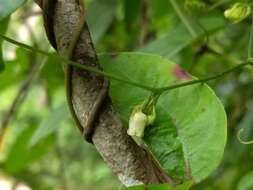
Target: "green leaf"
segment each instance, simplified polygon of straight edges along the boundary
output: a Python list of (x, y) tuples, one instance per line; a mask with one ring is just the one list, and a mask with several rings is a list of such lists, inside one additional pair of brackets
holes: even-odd
[(253, 188), (253, 171), (252, 171), (248, 173), (241, 178), (238, 184), (237, 189), (238, 190), (249, 190)]
[(180, 185), (173, 189), (174, 190), (186, 190), (190, 189), (193, 184), (192, 181), (188, 181), (184, 183), (185, 184)]
[(48, 152), (48, 148), (52, 145), (52, 136), (45, 139), (33, 147), (29, 147), (29, 142), (36, 128), (34, 127), (29, 127), (25, 129), (24, 129), (14, 142), (11, 148), (3, 167), (4, 171), (8, 172), (9, 173), (15, 173), (25, 168), (31, 164), (33, 162), (37, 160), (42, 156)]
[(174, 29), (167, 34), (156, 40), (148, 44), (143, 48), (139, 51), (143, 52), (150, 53), (155, 53), (165, 57), (172, 58), (182, 50), (194, 41), (194, 40), (185, 28), (184, 26), (180, 25)]
[(0, 86), (1, 90), (6, 89), (4, 88), (9, 88), (10, 86), (18, 84), (20, 81), (24, 80), (25, 75), (28, 68), (28, 61), (30, 53), (30, 52), (25, 51), (21, 48), (17, 48), (15, 54), (16, 52), (16, 57), (14, 60), (6, 61), (5, 62), (5, 70), (0, 75)]
[(62, 125), (68, 118), (68, 109), (65, 103), (63, 104), (62, 104), (50, 112), (48, 116), (42, 121), (40, 125), (36, 130), (33, 135), (31, 139), (30, 138), (29, 146), (32, 147), (37, 144), (42, 140), (46, 138), (62, 126)]
[[(166, 34), (159, 38), (151, 42), (141, 49), (140, 50), (141, 52), (158, 54), (165, 57), (169, 58), (173, 58), (180, 52), (185, 48), (190, 45), (199, 38), (203, 38), (206, 35), (202, 28), (198, 27), (200, 26), (195, 26), (195, 30), (197, 31), (197, 35), (196, 38), (193, 38), (182, 24), (180, 24)], [(224, 20), (221, 15), (217, 13), (213, 13), (200, 19), (200, 23), (205, 29), (208, 33), (209, 35), (214, 33), (216, 32), (223, 27), (224, 27)]]
[(101, 38), (108, 28), (109, 26), (112, 22), (115, 14), (116, 8), (118, 4), (118, 0), (93, 0), (89, 6), (88, 8), (87, 15), (87, 20), (92, 37), (94, 43), (97, 43), (100, 38)]
[[(0, 20), (0, 27), (1, 25), (0, 29), (0, 32), (1, 34), (5, 34), (7, 30), (9, 21), (9, 17), (6, 18), (2, 20)], [(3, 57), (2, 50), (3, 52), (2, 47), (3, 40), (1, 37), (0, 42), (0, 74), (3, 70), (4, 72), (5, 67)]]
[[(193, 85), (168, 91), (161, 96), (156, 107), (157, 117), (154, 125), (146, 128), (144, 139), (150, 150), (168, 174), (179, 181), (194, 180), (194, 182), (198, 182), (207, 177), (218, 165), (223, 155), (226, 139), (226, 115), (223, 106), (215, 94), (207, 85), (200, 84)], [(163, 87), (181, 82), (192, 78), (181, 70), (177, 65), (159, 56), (139, 53), (124, 53), (117, 55), (101, 55), (100, 60), (102, 66), (106, 72), (116, 75), (126, 80), (134, 81), (152, 87)], [(139, 105), (150, 96), (150, 92), (124, 83), (112, 80), (110, 88), (110, 94), (114, 107), (119, 114), (123, 122), (127, 125), (132, 111), (135, 106)]]
[(1, 20), (6, 17), (8, 16), (18, 8), (24, 4), (26, 0), (1, 0), (0, 3), (1, 7), (0, 5), (0, 20)]

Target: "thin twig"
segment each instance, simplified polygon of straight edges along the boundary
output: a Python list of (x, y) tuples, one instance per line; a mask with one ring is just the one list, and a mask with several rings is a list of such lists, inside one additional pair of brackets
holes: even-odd
[(140, 47), (144, 45), (147, 35), (148, 32), (147, 29), (149, 21), (148, 8), (149, 10), (149, 4), (148, 0), (142, 0), (141, 11), (141, 17), (140, 21), (141, 25), (140, 35), (139, 44)]
[(38, 74), (38, 73), (45, 61), (43, 60), (37, 64), (33, 64), (26, 78), (22, 84), (21, 85), (15, 98), (5, 116), (1, 124), (0, 131), (0, 142), (2, 138), (6, 129), (7, 129), (9, 123), (14, 115), (14, 113), (17, 113), (17, 111), (20, 106), (25, 99), (28, 93), (30, 87), (35, 78)]
[[(41, 67), (44, 63), (45, 62), (44, 59), (37, 64), (33, 64), (34, 58), (34, 54), (29, 57), (29, 62), (31, 66), (26, 78), (21, 85), (18, 91), (16, 96), (13, 101), (10, 107), (2, 121), (1, 125), (0, 126), (0, 141), (3, 140), (3, 137), (10, 121), (11, 119), (17, 111), (20, 106), (24, 101), (28, 93), (30, 87), (34, 79), (37, 75), (39, 72)], [(28, 23), (25, 22), (27, 28), (29, 32), (32, 37), (34, 45), (37, 47), (37, 42), (35, 38), (34, 37), (33, 31), (31, 29)], [(1, 145), (1, 141), (0, 143)]]
[(216, 75), (202, 79), (188, 81), (183, 83), (172, 85), (158, 89), (156, 90), (161, 93), (166, 91), (175, 89), (191, 85), (196, 84), (202, 83), (206, 83), (210, 81), (215, 80), (219, 78), (224, 77), (226, 75), (241, 69), (242, 68), (249, 65), (253, 65), (253, 62), (250, 60), (249, 60), (234, 67), (228, 70)]
[(179, 6), (175, 0), (169, 0), (171, 4), (178, 16), (189, 32), (193, 38), (196, 38), (197, 37), (197, 33), (196, 32), (189, 22), (188, 20), (181, 10)]
[(248, 47), (248, 60), (251, 56), (252, 58), (252, 49), (253, 43), (252, 45), (253, 41), (253, 13), (252, 15), (252, 21), (250, 35)]
[(225, 3), (229, 1), (227, 0), (220, 0), (220, 1), (216, 3), (209, 8), (207, 12), (209, 12), (220, 6)]

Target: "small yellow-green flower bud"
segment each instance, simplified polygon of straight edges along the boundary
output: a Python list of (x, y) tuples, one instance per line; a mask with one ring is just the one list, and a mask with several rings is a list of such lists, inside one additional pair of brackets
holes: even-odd
[(144, 131), (148, 121), (148, 116), (143, 113), (140, 111), (135, 113), (130, 117), (129, 123), (129, 127), (127, 132), (129, 136), (135, 137), (142, 138), (144, 134)]
[(127, 130), (128, 135), (132, 137), (138, 145), (141, 145), (143, 142), (142, 138), (144, 137), (144, 132), (146, 127), (153, 124), (155, 122), (156, 116), (155, 104), (157, 100), (156, 98), (158, 98), (156, 96), (152, 96), (148, 98), (150, 99), (144, 101), (141, 105), (137, 105), (133, 110), (129, 120), (129, 124), (128, 131)]
[(234, 23), (236, 23), (240, 22), (249, 16), (251, 12), (251, 7), (246, 3), (235, 3), (231, 8), (226, 10), (224, 13), (225, 18), (229, 19), (230, 20)]
[(205, 10), (206, 6), (205, 2), (204, 2), (201, 0), (185, 0), (184, 5), (187, 10), (194, 11), (198, 11)]

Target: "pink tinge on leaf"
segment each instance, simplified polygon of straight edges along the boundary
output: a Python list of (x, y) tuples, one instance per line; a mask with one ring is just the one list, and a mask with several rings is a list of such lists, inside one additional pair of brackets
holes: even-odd
[(187, 80), (191, 78), (190, 74), (182, 70), (182, 68), (178, 65), (174, 65), (172, 69), (172, 73), (179, 79), (183, 80)]

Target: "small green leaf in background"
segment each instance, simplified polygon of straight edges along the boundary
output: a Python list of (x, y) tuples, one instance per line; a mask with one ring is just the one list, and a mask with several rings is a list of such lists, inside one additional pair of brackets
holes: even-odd
[(153, 53), (170, 58), (172, 58), (188, 45), (194, 41), (194, 40), (184, 27), (185, 26), (179, 25), (165, 35), (160, 38), (153, 41), (148, 44), (139, 51), (147, 53)]
[(113, 20), (117, 6), (119, 1), (117, 0), (93, 0), (89, 6), (87, 12), (87, 20), (94, 44), (95, 43), (99, 42), (98, 41), (103, 35), (106, 31)]
[[(7, 30), (9, 21), (9, 17), (6, 18), (2, 20), (0, 18), (0, 32), (1, 34), (5, 34)], [(0, 42), (0, 74), (3, 70), (4, 72), (5, 67), (3, 57), (2, 46), (3, 40), (1, 37)]]
[(48, 117), (45, 118), (41, 123), (32, 136), (31, 140), (30, 138), (29, 146), (32, 147), (38, 143), (42, 140), (46, 138), (58, 129), (64, 123), (65, 123), (68, 118), (68, 109), (66, 103), (62, 104), (50, 112), (49, 111)]
[[(164, 169), (173, 178), (183, 182), (184, 181), (192, 180), (198, 182), (204, 179), (214, 171), (220, 162), (222, 158), (226, 142), (226, 134), (227, 126), (226, 115), (223, 106), (213, 91), (206, 84), (197, 84), (166, 92), (160, 98), (156, 107), (157, 118), (153, 126), (146, 127), (144, 139), (149, 148)], [(179, 66), (159, 56), (139, 53), (121, 53), (116, 56), (108, 55), (104, 55), (100, 56), (100, 62), (105, 71), (122, 78), (155, 88), (176, 84), (194, 78), (180, 70)], [(112, 80), (110, 88), (110, 94), (114, 107), (122, 119), (127, 127), (133, 108), (137, 105), (139, 105), (150, 96), (150, 92), (128, 84)]]
[[(182, 24), (178, 24), (178, 25), (174, 27), (174, 29), (169, 31), (168, 33), (157, 39), (149, 43), (144, 47), (140, 49), (141, 52), (148, 53), (152, 53), (160, 55), (171, 59), (175, 57), (180, 52), (199, 38), (204, 36), (205, 34), (203, 30), (198, 26), (194, 27), (197, 32), (197, 36), (194, 38), (190, 35), (186, 28)], [(224, 27), (224, 19), (218, 13), (214, 12), (215, 13), (210, 13), (199, 20), (199, 21), (205, 29), (209, 34), (209, 35), (218, 31)]]
[(12, 13), (18, 8), (23, 5), (26, 1), (27, 0), (0, 0), (0, 20), (1, 20), (6, 17), (10, 15)]
[(253, 189), (253, 171), (252, 171), (248, 173), (240, 179), (239, 184), (238, 182), (237, 190), (249, 190)]
[(6, 160), (5, 160), (3, 168), (5, 172), (11, 173), (15, 173), (23, 169), (28, 166), (33, 162), (37, 160), (42, 156), (48, 152), (48, 148), (51, 146), (53, 141), (52, 136), (50, 136), (45, 139), (39, 143), (35, 146), (31, 147), (29, 145), (30, 140), (36, 128), (37, 127), (27, 127), (27, 128), (23, 130), (19, 136), (17, 138), (10, 149), (10, 152), (9, 152)]
[(21, 48), (16, 48), (15, 55), (16, 53), (16, 57), (14, 59), (10, 60), (5, 60), (5, 70), (0, 75), (0, 89), (3, 90), (9, 88), (10, 86), (18, 84), (20, 81), (24, 80), (24, 78), (27, 74), (28, 73), (24, 73), (27, 71), (29, 63), (29, 58), (30, 52), (26, 51)]

